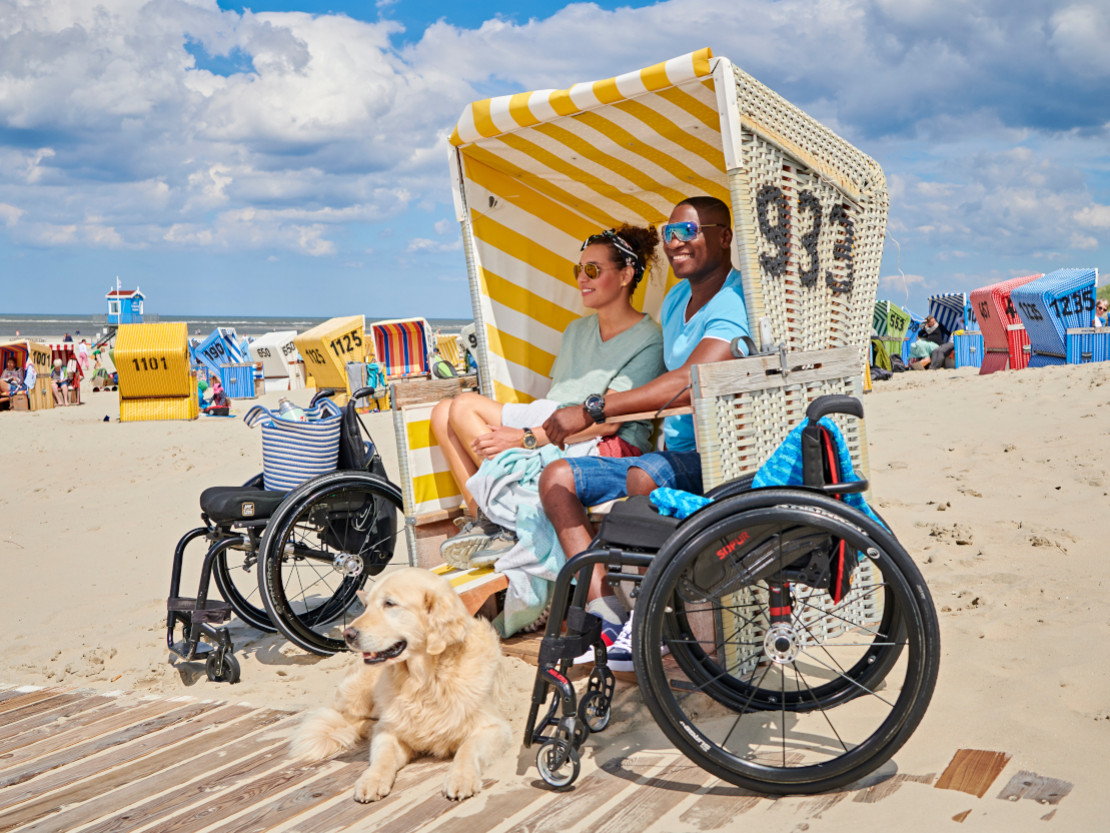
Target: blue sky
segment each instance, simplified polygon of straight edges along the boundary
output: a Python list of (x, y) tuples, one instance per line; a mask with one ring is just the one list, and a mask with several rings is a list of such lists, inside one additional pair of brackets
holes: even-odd
[(995, 280), (1068, 266), (1110, 266), (1110, 5), (1092, 0), (669, 0), (657, 3), (528, 3), (525, 12), (494, 2), (122, 0), (0, 0), (0, 312), (99, 313), (108, 285), (142, 286), (151, 311), (172, 314), (338, 315), (468, 317), (465, 263), (452, 210), (445, 140), (464, 105), (477, 98), (607, 77), (709, 45), (880, 161), (892, 194), (881, 294), (921, 312), (929, 293), (973, 289)]

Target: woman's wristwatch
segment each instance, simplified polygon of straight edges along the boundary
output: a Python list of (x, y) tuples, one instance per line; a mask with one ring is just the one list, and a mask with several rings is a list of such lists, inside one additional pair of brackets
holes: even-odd
[(605, 401), (604, 397), (600, 394), (591, 394), (583, 401), (583, 408), (596, 425), (605, 421), (605, 415), (604, 411)]
[(531, 429), (526, 426), (523, 430), (522, 446), (526, 449), (535, 449), (537, 446), (537, 439)]

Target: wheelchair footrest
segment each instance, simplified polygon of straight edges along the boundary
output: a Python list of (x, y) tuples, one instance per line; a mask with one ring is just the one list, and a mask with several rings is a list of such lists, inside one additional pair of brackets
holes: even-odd
[(229, 603), (218, 600), (211, 600), (199, 605), (195, 598), (179, 597), (170, 597), (167, 602), (167, 611), (186, 614), (190, 617), (190, 621), (194, 623), (221, 624), (229, 621), (232, 614), (232, 608)]
[(564, 660), (572, 660), (584, 653), (600, 641), (602, 622), (600, 618), (577, 607), (570, 607), (566, 616), (567, 634), (561, 637), (544, 637), (539, 650), (538, 659), (540, 667), (552, 667)]

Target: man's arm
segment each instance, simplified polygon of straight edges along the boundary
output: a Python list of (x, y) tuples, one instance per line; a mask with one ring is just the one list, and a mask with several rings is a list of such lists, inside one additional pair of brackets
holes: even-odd
[[(676, 407), (690, 404), (689, 386), (691, 379), (690, 368), (694, 365), (733, 359), (730, 342), (711, 337), (702, 339), (682, 366), (666, 373), (641, 386), (627, 391), (605, 394), (605, 416), (609, 417), (658, 410), (664, 407)], [(567, 438), (594, 424), (581, 406), (570, 406), (558, 410), (544, 423), (543, 429), (550, 441), (563, 448)]]

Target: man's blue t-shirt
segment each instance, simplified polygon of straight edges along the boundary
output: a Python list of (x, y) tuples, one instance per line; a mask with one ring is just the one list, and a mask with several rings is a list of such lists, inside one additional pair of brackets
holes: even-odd
[[(723, 286), (711, 300), (686, 321), (686, 309), (691, 296), (690, 284), (685, 279), (673, 287), (664, 298), (661, 314), (661, 323), (664, 345), (664, 362), (668, 371), (681, 367), (703, 338), (717, 338), (729, 343), (738, 336), (749, 335), (748, 322), (740, 271), (732, 269)], [(664, 422), (665, 448), (670, 451), (696, 451), (693, 421), (690, 415), (668, 417)]]

